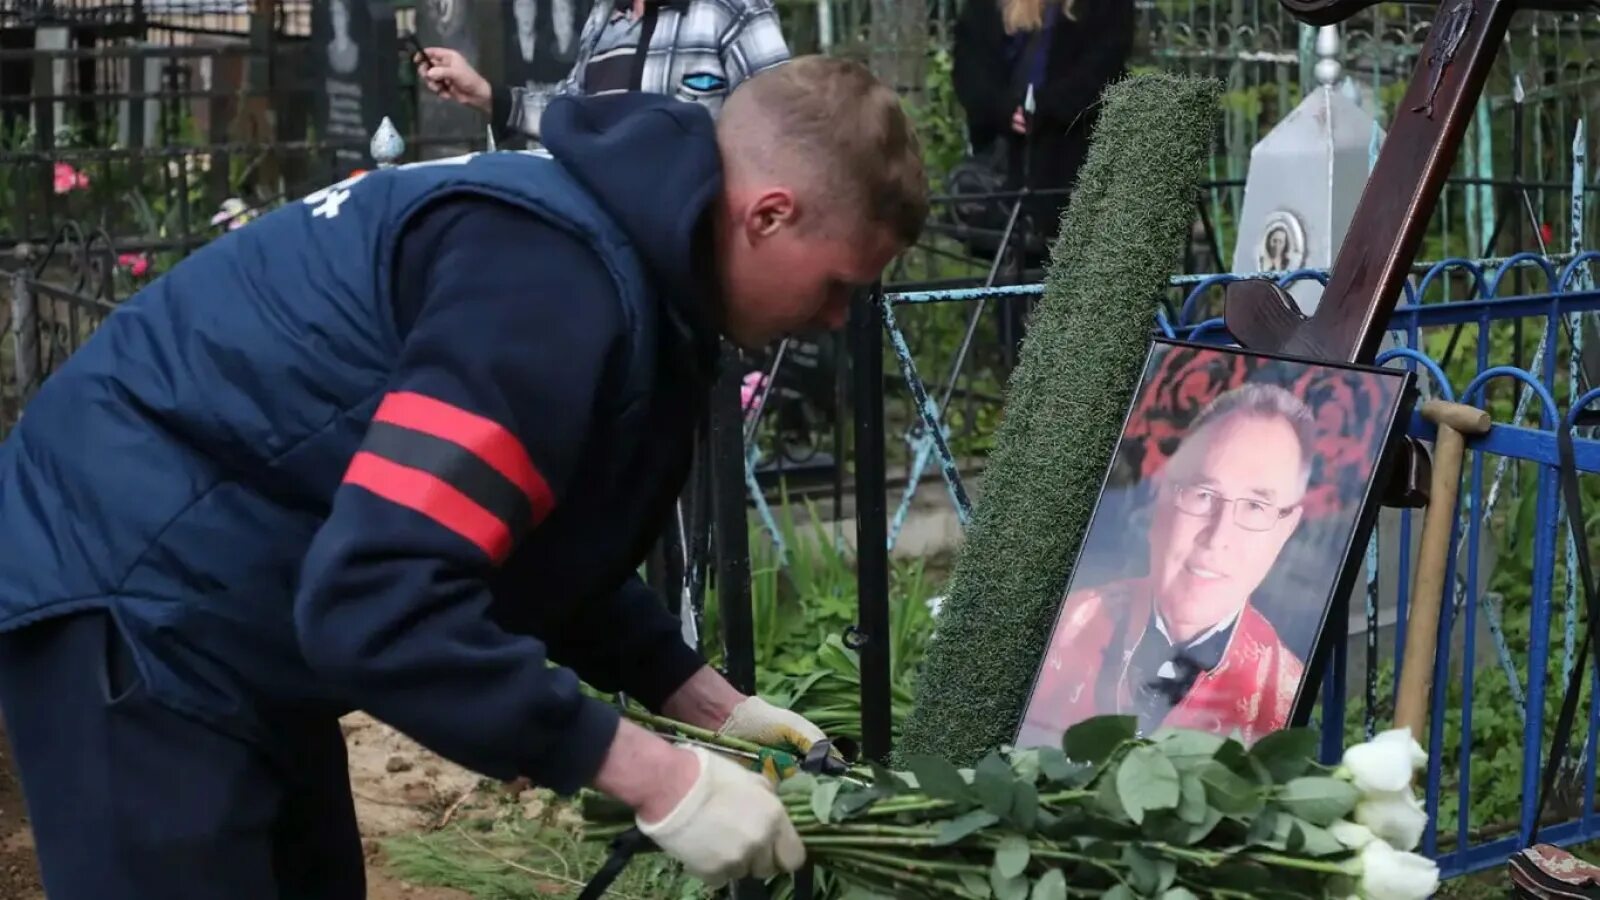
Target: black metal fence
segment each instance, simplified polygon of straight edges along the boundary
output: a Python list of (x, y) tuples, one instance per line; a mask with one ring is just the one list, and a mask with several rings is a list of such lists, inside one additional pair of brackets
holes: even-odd
[[(310, 0), (254, 0), (250, 3), (213, 0), (134, 0), (127, 2), (0, 0), (0, 253), (47, 242), (68, 222), (85, 223), (114, 237), (116, 254), (135, 279), (160, 273), (184, 255), (255, 213), (349, 175), (350, 157), (365, 155), (370, 136), (339, 140), (317, 132), (316, 111), (325, 88), (311, 51)], [(415, 74), (397, 51), (388, 63), (399, 86), (391, 109), (385, 109), (415, 158), (439, 146), (482, 146), (486, 134), (418, 134)], [(396, 26), (409, 32), (414, 14), (408, 9), (396, 11)]]
[(0, 306), (0, 440), (22, 415), (23, 407), (45, 378), (74, 353), (116, 306), (113, 291), (115, 264), (110, 239), (104, 232), (86, 232), (75, 225), (64, 229), (34, 260), (4, 276), (5, 303)]

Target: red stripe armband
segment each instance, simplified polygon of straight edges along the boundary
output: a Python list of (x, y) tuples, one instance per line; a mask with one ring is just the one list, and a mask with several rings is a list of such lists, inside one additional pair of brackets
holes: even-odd
[(344, 481), (419, 513), (474, 544), (496, 563), (503, 561), (520, 535), (546, 518), (554, 506), (554, 495), (519, 440), (507, 429), (490, 419), (436, 399), (412, 392), (398, 392), (388, 395), (379, 406), (360, 451), (353, 458)]

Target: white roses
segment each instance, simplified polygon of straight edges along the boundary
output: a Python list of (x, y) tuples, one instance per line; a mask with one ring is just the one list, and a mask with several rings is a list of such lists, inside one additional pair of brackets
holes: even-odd
[(1381, 840), (1374, 840), (1362, 849), (1359, 859), (1361, 866), (1360, 896), (1372, 900), (1411, 900), (1430, 897), (1437, 889), (1439, 882), (1438, 867), (1433, 861), (1414, 853), (1398, 851)]
[(1364, 793), (1402, 791), (1410, 787), (1414, 771), (1426, 766), (1427, 754), (1413, 737), (1408, 729), (1400, 728), (1380, 733), (1370, 741), (1352, 746), (1344, 752), (1341, 767), (1355, 786)]
[(1408, 787), (1399, 791), (1370, 793), (1363, 796), (1354, 810), (1355, 822), (1368, 828), (1378, 837), (1398, 850), (1410, 851), (1417, 847), (1428, 823), (1428, 818), (1420, 803)]
[(1351, 871), (1360, 877), (1359, 897), (1369, 900), (1421, 900), (1432, 895), (1440, 883), (1437, 863), (1412, 852), (1418, 845), (1429, 821), (1411, 786), (1414, 773), (1426, 764), (1427, 755), (1406, 728), (1385, 731), (1367, 742), (1348, 747), (1335, 775), (1351, 782), (1362, 794), (1349, 821), (1335, 822), (1329, 829), (1342, 845), (1360, 852)]

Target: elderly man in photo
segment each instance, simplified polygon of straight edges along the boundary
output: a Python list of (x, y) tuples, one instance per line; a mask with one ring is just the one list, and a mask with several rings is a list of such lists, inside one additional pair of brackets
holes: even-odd
[(1149, 570), (1145, 576), (1072, 592), (1066, 599), (1018, 744), (1055, 744), (1066, 727), (1094, 714), (1137, 715), (1142, 734), (1167, 725), (1227, 735), (1237, 731), (1246, 744), (1286, 725), (1304, 666), (1250, 601), (1300, 522), (1312, 464), (1313, 418), (1303, 403), (1282, 387), (1250, 383), (1215, 398), (1200, 414), (1158, 477), (1149, 538)]

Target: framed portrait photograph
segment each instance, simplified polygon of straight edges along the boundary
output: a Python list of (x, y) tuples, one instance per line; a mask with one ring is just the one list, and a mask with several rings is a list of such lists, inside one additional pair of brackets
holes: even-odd
[(1309, 715), (1326, 630), (1337, 632), (1374, 522), (1393, 451), (1415, 398), (1412, 374), (1399, 370), (1307, 362), (1233, 349), (1161, 340), (1153, 344), (1032, 685), (1015, 741), (1017, 747), (1059, 746), (1065, 729), (1093, 715), (1136, 716), (1141, 735), (1169, 726), (1197, 729), (1253, 743), (1267, 733), (1304, 722)]

